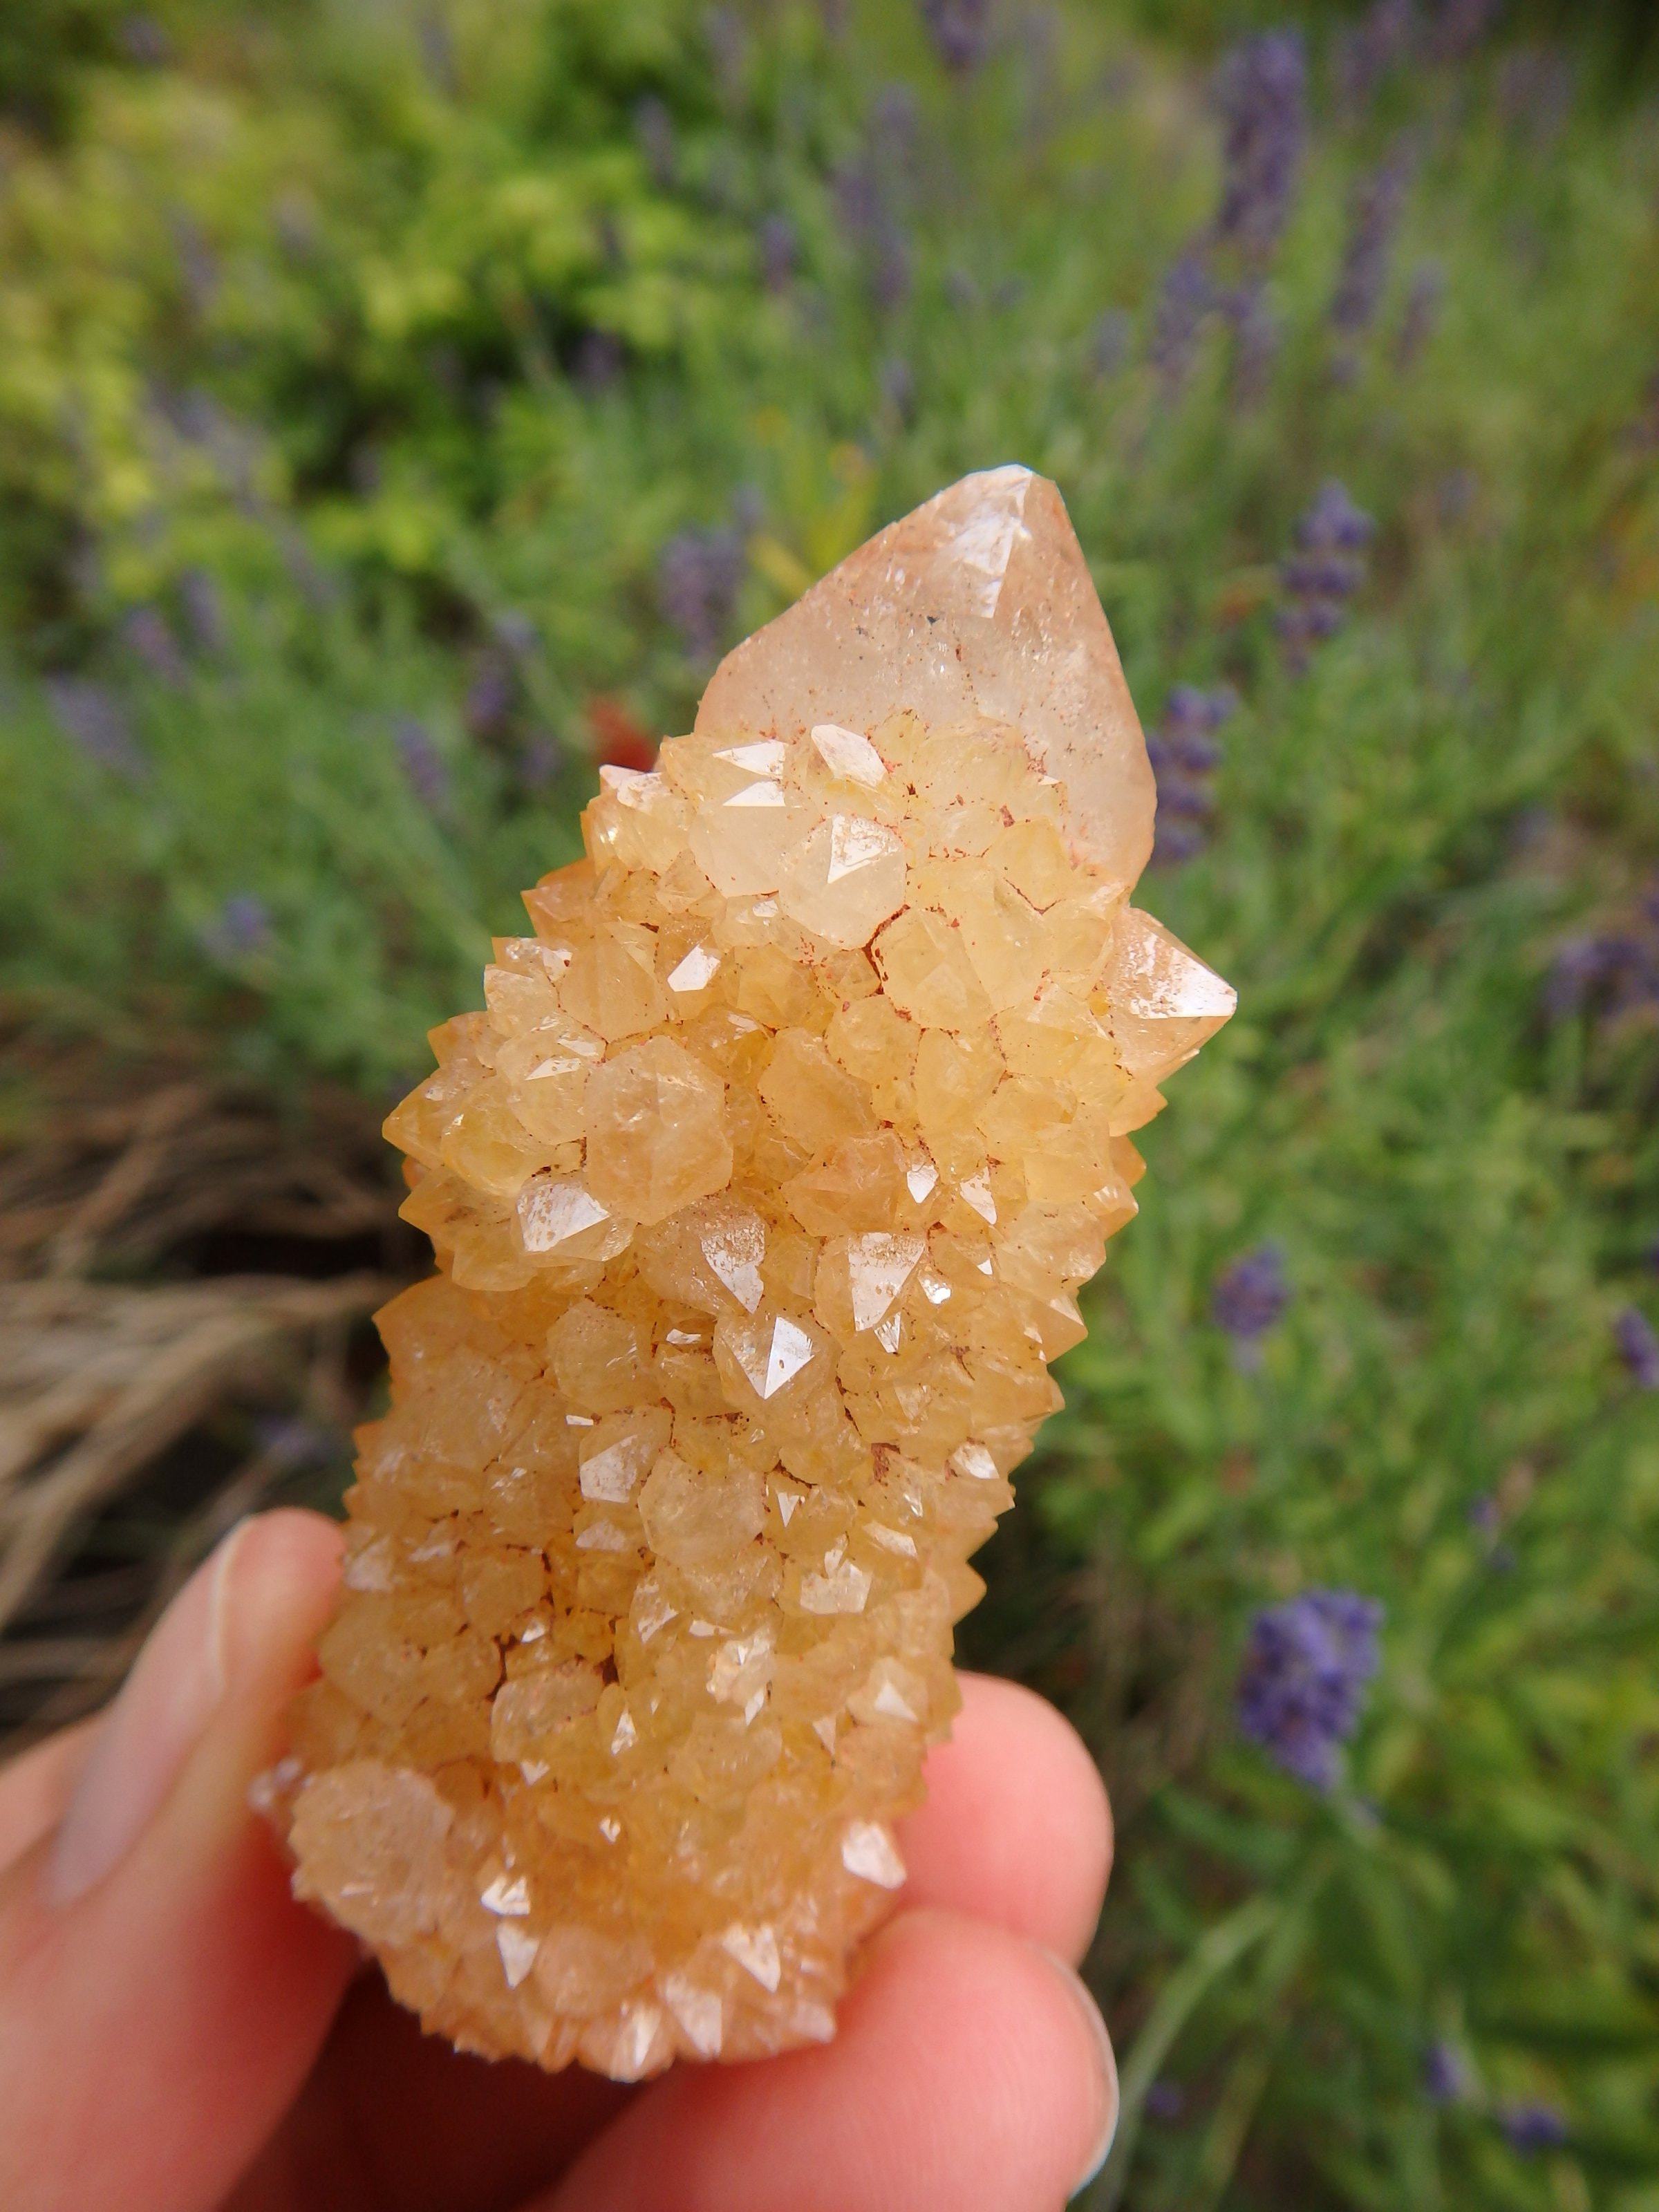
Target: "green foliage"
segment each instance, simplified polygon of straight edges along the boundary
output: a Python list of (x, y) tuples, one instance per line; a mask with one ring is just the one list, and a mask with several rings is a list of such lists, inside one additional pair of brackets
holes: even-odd
[[(1306, 178), (1262, 295), (1281, 340), (1258, 391), (1224, 312), (1206, 316), (1184, 378), (1158, 367), (1164, 278), (1216, 209), (1212, 13), (1074, 6), (953, 78), (907, 9), (868, 6), (837, 36), (804, 5), (721, 19), (680, 0), (301, 1), (234, 14), (178, 1), (144, 52), (68, 29), (45, 56), (58, 90), (6, 145), (0, 282), (0, 979), (49, 1023), (107, 1035), (207, 1034), (276, 1087), (323, 1069), (378, 1091), (420, 1068), (425, 1025), (472, 998), (487, 930), (511, 927), (517, 888), (568, 855), (595, 726), (683, 727), (709, 663), (659, 594), (662, 549), (688, 527), (736, 533), (743, 575), (715, 627), (741, 635), (869, 531), (964, 469), (1019, 457), (1064, 488), (1149, 722), (1178, 682), (1235, 686), (1207, 850), (1148, 879), (1144, 899), (1241, 987), (1242, 1008), (1149, 1133), (1145, 1214), (1117, 1244), (1024, 1511), (995, 1547), (973, 1649), (1060, 1695), (1098, 1749), (1120, 1804), (1120, 1884), (1095, 1964), (1125, 2058), (1126, 2125), (1091, 2204), (1175, 2208), (1659, 2208), (1659, 1419), (1614, 1357), (1611, 1316), (1630, 1301), (1659, 1315), (1655, 1012), (1547, 1013), (1544, 977), (1574, 932), (1624, 927), (1659, 847), (1655, 349), (1659, 307), (1659, 136), (1651, 109), (1497, 51), (1398, 74), (1356, 109), (1318, 60)], [(1338, 1792), (1310, 1794), (1235, 1735), (1231, 1687), (1254, 1608), (1320, 1583), (1383, 1600), (1385, 1665)], [(1334, 475), (1380, 522), (1364, 588), (1301, 670), (1279, 641), (1280, 562), (1313, 492)], [(1374, 319), (1344, 335), (1330, 324), (1354, 186), (1407, 131), (1417, 161)], [(1217, 1269), (1268, 1236), (1285, 1245), (1292, 1302), (1252, 1362), (1211, 1321)], [(1532, 2101), (1563, 2113), (1566, 2143), (1528, 2157), (1504, 2141), (1502, 2114)], [(1437, 2043), (1460, 2054), (1463, 2093), (1433, 2103), (1423, 2065)], [(1420, 327), (1428, 260), (1444, 279), (1438, 326)]]

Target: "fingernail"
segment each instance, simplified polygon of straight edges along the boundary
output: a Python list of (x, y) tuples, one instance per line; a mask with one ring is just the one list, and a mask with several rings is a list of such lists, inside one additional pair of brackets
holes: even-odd
[(1082, 2016), (1098, 2051), (1103, 2082), (1103, 2116), (1099, 2135), (1070, 2192), (1074, 2197), (1093, 2181), (1104, 2166), (1116, 2133), (1120, 2099), (1115, 2056), (1105, 2022), (1092, 1996), (1079, 1975), (1060, 1957), (1048, 1954), (1050, 1960)]
[(123, 1687), (106, 1714), (58, 1832), (46, 1872), (47, 1894), (58, 1906), (72, 1904), (112, 1873), (158, 1811), (185, 1762), (213, 1717), (227, 1687), (226, 1644), (227, 1599), (234, 1562), (247, 1522), (232, 1529), (177, 1595), (149, 1636)]

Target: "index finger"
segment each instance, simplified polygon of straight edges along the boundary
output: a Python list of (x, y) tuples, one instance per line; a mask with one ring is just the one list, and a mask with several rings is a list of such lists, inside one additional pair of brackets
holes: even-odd
[(928, 1799), (900, 1828), (900, 1849), (908, 1868), (904, 1904), (942, 1907), (1006, 1928), (1076, 1964), (1086, 1953), (1102, 1907), (1113, 1856), (1113, 1828), (1105, 1786), (1079, 1735), (1050, 1704), (1021, 1685), (987, 1675), (960, 1676), (963, 1703), (951, 1738), (931, 1751), (925, 1768)]

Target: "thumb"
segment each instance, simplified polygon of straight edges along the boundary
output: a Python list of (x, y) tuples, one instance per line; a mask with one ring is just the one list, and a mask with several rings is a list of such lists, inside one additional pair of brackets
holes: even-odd
[[(293, 1901), (276, 1848), (246, 1804), (249, 1783), (279, 1750), (286, 1705), (311, 1670), (310, 1647), (329, 1610), (338, 1571), (338, 1534), (320, 1516), (281, 1510), (240, 1523), (173, 1601), (81, 1760), (61, 1822), (0, 1875), (0, 2202), (11, 2212), (81, 2212), (89, 2205), (120, 2205), (125, 2212), (201, 2212), (218, 2202), (270, 2131), (312, 2064), (355, 1960), (349, 1943)], [(52, 1745), (0, 1777), (0, 1835), (9, 1795), (38, 1814), (41, 1773), (54, 1771)], [(40, 1825), (25, 1813), (13, 1832)]]

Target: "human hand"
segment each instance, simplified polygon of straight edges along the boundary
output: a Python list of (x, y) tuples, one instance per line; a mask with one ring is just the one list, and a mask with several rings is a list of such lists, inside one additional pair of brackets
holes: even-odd
[(282, 1510), (242, 1523), (178, 1595), (108, 1714), (46, 1742), (0, 1773), (0, 2203), (17, 2212), (1056, 2212), (1109, 2141), (1117, 2098), (1104, 2028), (1069, 1964), (1082, 1957), (1103, 1895), (1112, 1841), (1106, 1798), (1080, 1742), (1052, 1708), (1014, 1685), (968, 1677), (954, 1738), (928, 1759), (929, 1800), (900, 1836), (910, 1874), (895, 1917), (872, 1941), (831, 2045), (744, 2066), (681, 2066), (641, 2088), (459, 2056), (393, 2004), (349, 1939), (292, 1900), (275, 1845), (246, 1805), (249, 1781), (279, 1753), (287, 1703), (305, 1678), (338, 1579), (338, 1533), (319, 1516)]

